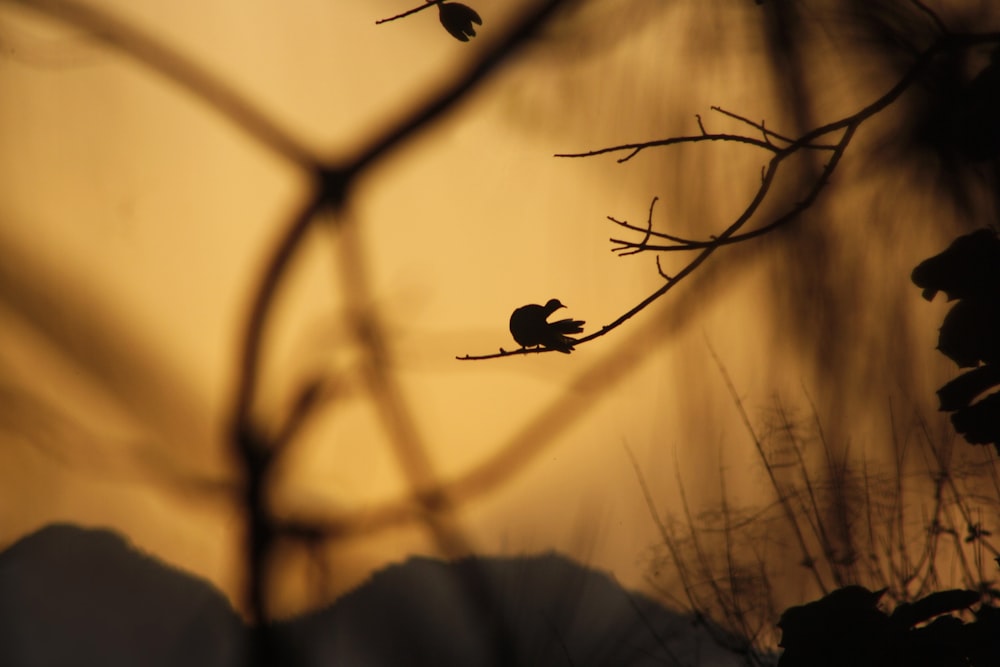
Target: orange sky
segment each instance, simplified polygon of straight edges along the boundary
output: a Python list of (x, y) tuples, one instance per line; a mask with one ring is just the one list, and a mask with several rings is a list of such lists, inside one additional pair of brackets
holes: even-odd
[[(558, 296), (591, 332), (655, 290), (660, 282), (651, 255), (620, 259), (609, 252), (610, 215), (642, 224), (654, 194), (672, 231), (704, 234), (721, 229), (752, 191), (763, 157), (746, 148), (717, 146), (650, 153), (622, 166), (607, 157), (558, 161), (551, 154), (696, 131), (695, 112), (716, 127), (726, 122), (707, 110), (716, 103), (779, 127), (791, 117), (771, 92), (762, 45), (745, 31), (754, 3), (706, 15), (689, 3), (646, 17), (647, 24), (616, 43), (602, 43), (594, 24), (617, 29), (622, 17), (604, 11), (563, 29), (358, 183), (347, 224), (355, 226), (371, 281), (372, 303), (391, 345), (392, 369), (439, 475), (458, 478), (510, 445), (541, 441), (538, 454), (501, 485), (463, 505), (458, 520), (478, 551), (507, 554), (557, 549), (614, 572), (626, 584), (641, 585), (649, 549), (658, 539), (624, 448), (633, 450), (666, 512), (676, 507), (676, 466), (697, 504), (716, 501), (720, 458), (734, 498), (754, 499), (762, 480), (754, 455), (705, 343), (713, 345), (750, 411), (765, 410), (776, 395), (802, 406), (804, 389), (823, 406), (845, 404), (857, 442), (877, 442), (886, 432), (885, 404), (862, 390), (892, 387), (892, 369), (882, 369), (881, 302), (904, 303), (919, 344), (914, 383), (898, 401), (932, 409), (933, 391), (952, 371), (932, 348), (943, 306), (924, 302), (908, 280), (909, 268), (942, 245), (931, 237), (895, 249), (891, 236), (859, 240), (856, 216), (886, 207), (897, 220), (932, 205), (886, 179), (877, 186), (846, 171), (821, 222), (844, 230), (848, 272), (885, 272), (858, 315), (859, 357), (884, 386), (830, 387), (781, 333), (767, 271), (756, 260), (788, 245), (749, 247), (710, 281), (689, 283), (618, 331), (567, 356), (553, 354), (463, 363), (453, 357), (514, 347), (505, 326), (512, 308)], [(185, 92), (130, 60), (25, 11), (0, 3), (0, 169), (0, 297), (0, 391), (9, 399), (0, 416), (0, 544), (56, 519), (116, 527), (152, 553), (212, 580), (232, 596), (239, 590), (239, 516), (223, 433), (242, 319), (266, 252), (304, 192), (303, 175)], [(483, 45), (451, 40), (430, 12), (379, 27), (373, 21), (405, 8), (393, 2), (342, 3), (308, 0), (291, 7), (263, 4), (121, 2), (93, 3), (140, 26), (240, 91), (301, 141), (334, 156), (354, 150)], [(344, 322), (336, 232), (321, 227), (310, 239), (275, 317), (261, 412), (277, 416), (302, 379), (319, 370), (342, 379), (348, 393), (332, 402), (280, 471), (274, 503), (284, 511), (361, 512), (403, 492), (405, 484), (371, 401), (356, 379), (359, 349)], [(337, 545), (330, 556), (334, 593), (382, 563), (435, 550), (422, 530), (411, 527)], [(847, 82), (848, 55), (827, 56), (831, 86), (819, 115), (825, 120), (885, 86), (879, 76)], [(278, 614), (315, 602), (297, 556), (283, 569)], [(482, 3), (484, 40), (504, 22), (495, 3)], [(726, 48), (707, 52), (699, 36), (726, 34)]]

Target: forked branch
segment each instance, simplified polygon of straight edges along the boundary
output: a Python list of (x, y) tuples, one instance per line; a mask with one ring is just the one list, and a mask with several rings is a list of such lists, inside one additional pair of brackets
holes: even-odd
[[(657, 269), (664, 282), (652, 293), (611, 322), (592, 333), (577, 340), (575, 346), (600, 338), (622, 325), (664, 295), (693, 272), (719, 248), (752, 240), (794, 222), (812, 206), (831, 180), (856, 133), (864, 123), (897, 101), (918, 79), (929, 65), (941, 54), (984, 44), (1000, 44), (1000, 33), (956, 34), (942, 30), (941, 37), (915, 58), (911, 67), (896, 84), (881, 96), (852, 115), (814, 128), (795, 138), (768, 129), (763, 121), (758, 122), (716, 106), (710, 109), (754, 129), (754, 134), (710, 133), (700, 116), (696, 116), (700, 133), (642, 142), (624, 144), (575, 153), (559, 153), (555, 157), (582, 158), (610, 154), (624, 154), (616, 160), (623, 164), (647, 149), (707, 142), (748, 145), (771, 153), (761, 172), (760, 183), (750, 201), (743, 210), (721, 233), (702, 239), (693, 239), (653, 229), (653, 209), (658, 198), (653, 197), (645, 227), (609, 216), (608, 220), (624, 229), (642, 234), (638, 240), (612, 238), (613, 250), (621, 255), (630, 255), (642, 252), (691, 252), (695, 254), (679, 271), (671, 275), (665, 274), (657, 259)], [(828, 159), (813, 180), (805, 186), (798, 200), (784, 210), (755, 226), (750, 224), (769, 194), (780, 168), (789, 157), (814, 152), (830, 153)], [(459, 360), (480, 360), (553, 351), (539, 348), (507, 350), (501, 348), (498, 353), (458, 356)]]

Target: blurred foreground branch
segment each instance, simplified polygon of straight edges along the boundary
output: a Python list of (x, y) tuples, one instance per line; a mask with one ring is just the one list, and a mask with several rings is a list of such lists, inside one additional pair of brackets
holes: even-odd
[[(279, 658), (268, 629), (268, 587), (270, 560), (278, 537), (297, 537), (309, 543), (325, 532), (322, 526), (304, 525), (289, 531), (273, 516), (268, 497), (270, 475), (280, 457), (289, 450), (313, 410), (321, 404), (322, 391), (312, 385), (303, 389), (286, 424), (263, 426), (254, 412), (265, 352), (265, 337), (279, 290), (316, 223), (336, 220), (344, 234), (345, 256), (363, 258), (358, 234), (349, 234), (348, 202), (357, 182), (378, 162), (441, 119), (517, 52), (567, 1), (546, 0), (530, 5), (515, 18), (507, 32), (489, 44), (453, 77), (401, 112), (385, 131), (370, 138), (354, 155), (325, 157), (297, 141), (289, 131), (261, 113), (253, 102), (158, 38), (105, 10), (76, 0), (0, 0), (33, 10), (61, 23), (72, 25), (166, 79), (209, 107), (262, 146), (300, 169), (312, 182), (311, 190), (292, 213), (266, 261), (251, 296), (238, 353), (232, 404), (229, 411), (229, 433), (233, 454), (242, 466), (248, 566), (245, 601), (256, 623), (252, 656), (259, 665), (278, 664)], [(384, 416), (402, 466), (424, 511), (418, 513), (445, 554), (465, 549), (466, 540), (456, 528), (438, 517), (447, 511), (448, 499), (428, 490), (437, 485), (409, 409), (389, 376), (383, 333), (375, 317), (360, 320), (356, 337), (365, 351), (369, 391), (386, 412)], [(345, 278), (351, 282), (351, 296), (359, 315), (371, 300), (362, 266), (344, 266)], [(433, 2), (444, 13), (464, 4)], [(480, 601), (480, 611), (487, 614), (486, 601)]]

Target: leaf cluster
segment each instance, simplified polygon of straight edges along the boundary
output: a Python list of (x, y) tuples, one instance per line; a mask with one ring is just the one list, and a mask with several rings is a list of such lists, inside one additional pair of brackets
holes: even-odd
[(971, 369), (946, 384), (937, 391), (941, 410), (951, 412), (952, 423), (970, 444), (993, 444), (1000, 454), (1000, 391), (994, 391), (978, 401), (974, 400), (990, 389), (997, 389), (1000, 384), (1000, 239), (993, 229), (981, 229), (957, 239), (944, 251), (924, 261), (914, 269), (911, 278), (917, 286), (923, 288), (923, 296), (931, 301), (938, 292), (944, 292), (949, 300), (958, 300), (947, 315), (940, 330), (938, 349), (963, 369)]

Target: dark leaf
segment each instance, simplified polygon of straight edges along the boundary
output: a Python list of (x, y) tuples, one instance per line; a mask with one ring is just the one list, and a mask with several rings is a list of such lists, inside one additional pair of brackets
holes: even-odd
[(899, 605), (894, 611), (891, 618), (895, 623), (908, 628), (941, 615), (968, 608), (980, 601), (980, 594), (976, 591), (957, 589), (934, 593), (912, 603)]
[(1000, 239), (992, 229), (980, 229), (975, 232), (959, 237), (944, 251), (920, 263), (912, 272), (911, 279), (919, 287), (924, 288), (923, 296), (929, 300), (939, 291), (945, 291), (949, 300), (974, 296), (1000, 298)]
[(1000, 364), (988, 364), (974, 369), (963, 374), (946, 384), (937, 391), (940, 403), (939, 409), (943, 411), (952, 411), (967, 407), (978, 396), (993, 386), (1000, 384)]
[(976, 367), (980, 362), (989, 363), (1000, 363), (1000, 298), (968, 297), (962, 299), (949, 311), (940, 330), (938, 349), (962, 367)]
[(473, 24), (482, 25), (482, 20), (476, 11), (464, 4), (451, 2), (443, 2), (439, 5), (439, 17), (442, 24), (451, 35), (461, 41), (467, 41), (476, 34)]
[(971, 444), (993, 444), (1000, 454), (1000, 391), (990, 395), (969, 407), (958, 410), (952, 414), (951, 420), (956, 430)]
[(787, 609), (781, 616), (778, 625), (783, 631), (779, 645), (802, 655), (815, 653), (826, 654), (860, 651), (887, 627), (887, 618), (876, 606), (887, 589), (873, 592), (861, 586), (847, 586), (832, 592), (818, 601)]
[(969, 660), (969, 664), (975, 667), (996, 665), (1000, 664), (1000, 620), (1000, 609), (984, 604), (976, 611), (976, 622), (966, 626), (966, 643)]
[(1000, 56), (1000, 48), (992, 53), (991, 62), (968, 86), (956, 103), (952, 123), (952, 139), (957, 149), (970, 160), (985, 160), (994, 158), (1000, 155)]

